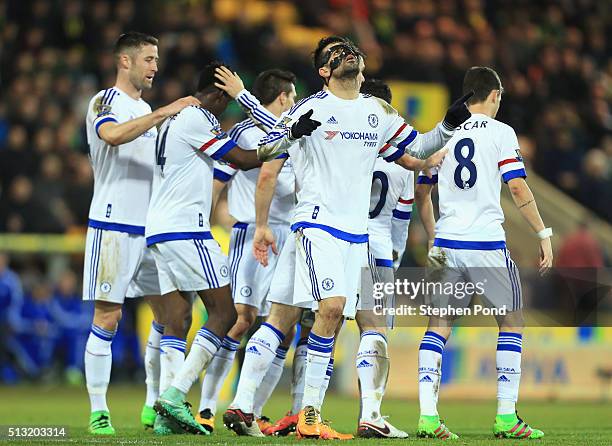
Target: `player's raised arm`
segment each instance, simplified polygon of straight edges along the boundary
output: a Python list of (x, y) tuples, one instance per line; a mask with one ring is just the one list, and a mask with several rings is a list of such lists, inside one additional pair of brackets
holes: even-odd
[(159, 124), (165, 119), (178, 113), (186, 107), (192, 105), (200, 105), (200, 101), (192, 96), (187, 96), (179, 99), (146, 115), (134, 119), (123, 123), (118, 123), (116, 118), (111, 109), (105, 111), (97, 116), (94, 121), (94, 125), (98, 136), (108, 144), (112, 146), (118, 146), (132, 141), (153, 127)]
[(283, 157), (263, 164), (261, 168), (257, 183), (255, 195), (256, 227), (255, 233), (253, 239), (253, 253), (256, 259), (264, 266), (268, 266), (268, 248), (272, 249), (273, 253), (277, 255), (278, 251), (273, 233), (268, 224), (268, 220), (270, 208), (274, 195), (278, 177), (287, 157)]
[(216, 70), (215, 77), (219, 80), (215, 84), (216, 87), (224, 91), (236, 101), (253, 122), (260, 128), (267, 133), (271, 131), (278, 119), (277, 117), (261, 104), (259, 100), (245, 88), (243, 82), (237, 73), (233, 72), (223, 65)]
[[(426, 159), (435, 152), (443, 148), (446, 143), (453, 135), (455, 128), (459, 126), (468, 119), (471, 115), (465, 103), (474, 93), (470, 92), (465, 95), (456, 101), (449, 107), (445, 116), (444, 120), (433, 129), (426, 133), (420, 134), (405, 122), (395, 126), (396, 131), (386, 143), (398, 148), (419, 159)], [(397, 116), (396, 121), (402, 120)]]
[(269, 161), (286, 152), (288, 148), (292, 145), (299, 139), (305, 136), (310, 136), (314, 130), (322, 124), (319, 121), (312, 119), (313, 111), (312, 109), (298, 116), (296, 112), (299, 106), (299, 102), (290, 113), (278, 121), (270, 133), (260, 141), (257, 151), (257, 156), (263, 161)]

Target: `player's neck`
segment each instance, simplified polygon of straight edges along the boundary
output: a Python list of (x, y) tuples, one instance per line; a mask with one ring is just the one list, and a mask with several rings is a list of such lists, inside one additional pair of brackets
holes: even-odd
[(142, 95), (142, 90), (136, 88), (129, 80), (128, 76), (123, 76), (121, 72), (120, 72), (117, 77), (116, 81), (115, 86), (124, 92), (130, 97), (136, 100), (140, 99)]
[(276, 116), (279, 117), (282, 115), (283, 111), (283, 106), (276, 101), (272, 102), (272, 103), (262, 106), (266, 109), (271, 113)]
[(484, 103), (479, 103), (477, 104), (470, 105), (469, 104), (468, 109), (472, 114), (483, 114), (489, 117), (493, 118), (494, 114), (490, 106)]
[(342, 99), (351, 100), (359, 98), (359, 83), (357, 78), (341, 79), (331, 78), (327, 87), (328, 90), (335, 96)]

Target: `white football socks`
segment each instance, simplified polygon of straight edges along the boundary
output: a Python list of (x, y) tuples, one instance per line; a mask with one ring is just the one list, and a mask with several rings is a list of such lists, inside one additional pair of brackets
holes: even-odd
[(294, 352), (292, 371), (292, 385), (291, 389), (292, 395), (292, 405), (291, 414), (293, 415), (298, 414), (302, 407), (302, 403), (304, 391), (305, 370), (307, 357), (307, 350), (308, 338), (306, 337), (300, 339)]
[(111, 344), (116, 331), (107, 330), (92, 324), (90, 333), (86, 344), (84, 361), (85, 369), (86, 382), (91, 404), (91, 411), (108, 411), (106, 399), (106, 395), (110, 379), (112, 364), (112, 359)]
[(518, 333), (504, 332), (500, 332), (498, 338), (496, 357), (497, 379), (497, 396), (498, 402), (497, 415), (515, 414), (515, 407), (518, 397), (521, 373), (522, 335)]
[(171, 385), (186, 395), (201, 373), (206, 368), (221, 345), (222, 339), (214, 333), (203, 326), (197, 333), (190, 350), (181, 369), (177, 373)]
[(216, 413), (218, 396), (225, 380), (231, 369), (236, 355), (236, 351), (241, 342), (226, 336), (221, 343), (221, 347), (214, 356), (206, 371), (206, 373), (202, 382), (201, 397), (198, 412), (201, 412), (206, 409), (210, 409), (213, 415)]
[(282, 332), (268, 323), (264, 323), (260, 327), (252, 336), (248, 342), (246, 347), (245, 356), (235, 397), (233, 401), (230, 405), (231, 408), (238, 408), (246, 413), (253, 413), (254, 407), (255, 393), (262, 382), (276, 355), (276, 351), (283, 340), (284, 336)]
[(389, 370), (389, 360), (387, 352), (387, 340), (384, 334), (374, 331), (366, 331), (362, 333), (359, 348), (356, 359), (356, 366), (360, 384), (361, 396), (361, 420), (373, 421), (379, 419), (381, 415), (381, 406), (386, 387)]
[(160, 343), (160, 374), (159, 391), (160, 395), (166, 391), (173, 382), (176, 372), (181, 369), (185, 360), (186, 340), (172, 336), (162, 336)]
[(262, 414), (262, 410), (268, 400), (276, 387), (281, 377), (283, 372), (288, 349), (280, 345), (276, 350), (276, 354), (265, 376), (256, 391), (254, 401), (253, 412), (256, 418), (260, 418)]
[(419, 349), (418, 379), (419, 381), (419, 392), (420, 414), (427, 416), (438, 416), (437, 405), (439, 389), (441, 378), (441, 373), (442, 353), (445, 346), (446, 340), (443, 336), (431, 331), (427, 331), (424, 336)]
[(153, 321), (151, 325), (144, 356), (146, 395), (145, 405), (151, 407), (153, 406), (159, 395), (160, 367), (160, 342), (164, 329), (163, 325)]
[(303, 407), (312, 406), (318, 410), (321, 410), (322, 401), (321, 399), (322, 389), (327, 378), (327, 385), (329, 381), (326, 374), (330, 362), (334, 341), (334, 336), (330, 337), (319, 336), (311, 331), (308, 341), (307, 361), (305, 375), (305, 383), (304, 394), (302, 403)]

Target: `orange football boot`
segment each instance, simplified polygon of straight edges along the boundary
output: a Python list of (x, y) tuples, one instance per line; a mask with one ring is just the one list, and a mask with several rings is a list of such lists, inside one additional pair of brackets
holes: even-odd
[(322, 424), (320, 418), (320, 412), (312, 406), (307, 406), (298, 413), (298, 422), (296, 428), (296, 434), (298, 438), (320, 438)]

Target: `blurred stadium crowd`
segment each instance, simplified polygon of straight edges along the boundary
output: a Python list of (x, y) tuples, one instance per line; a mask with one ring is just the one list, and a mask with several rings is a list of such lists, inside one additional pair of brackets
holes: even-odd
[[(445, 84), (454, 98), (459, 96), (464, 71), (472, 65), (491, 65), (501, 74), (505, 92), (499, 119), (513, 126), (519, 135), (522, 152), (532, 169), (607, 220), (612, 220), (612, 62), (608, 36), (612, 34), (611, 3), (594, 0), (531, 1), (526, 0), (337, 0), (279, 1), (239, 0), (141, 1), (81, 0), (0, 0), (0, 233), (65, 233), (85, 228), (93, 184), (83, 123), (89, 98), (99, 90), (114, 83), (115, 69), (111, 49), (119, 33), (132, 29), (150, 33), (160, 38), (160, 71), (145, 98), (154, 108), (191, 92), (198, 69), (212, 59), (223, 59), (241, 74), (247, 86), (258, 72), (274, 66), (292, 70), (298, 77), (301, 96), (321, 88), (311, 66), (310, 52), (320, 37), (329, 34), (350, 35), (368, 55), (366, 76)], [(26, 351), (36, 364), (18, 364), (22, 371), (35, 376), (50, 363), (59, 348), (68, 367), (80, 370), (82, 345), (88, 330), (91, 309), (80, 305), (79, 281), (69, 269), (55, 275), (53, 287), (43, 280), (25, 280), (26, 294), (1, 259), (0, 264), (0, 325), (13, 333), (14, 347)], [(8, 310), (7, 289), (25, 301), (19, 314)], [(113, 342), (113, 349), (137, 350), (127, 323), (126, 342)], [(226, 128), (241, 117), (237, 107), (229, 110), (222, 125)], [(32, 345), (31, 339), (44, 339), (45, 345)], [(6, 355), (6, 345), (0, 346), (0, 355)], [(80, 276), (78, 260), (73, 266)]]

